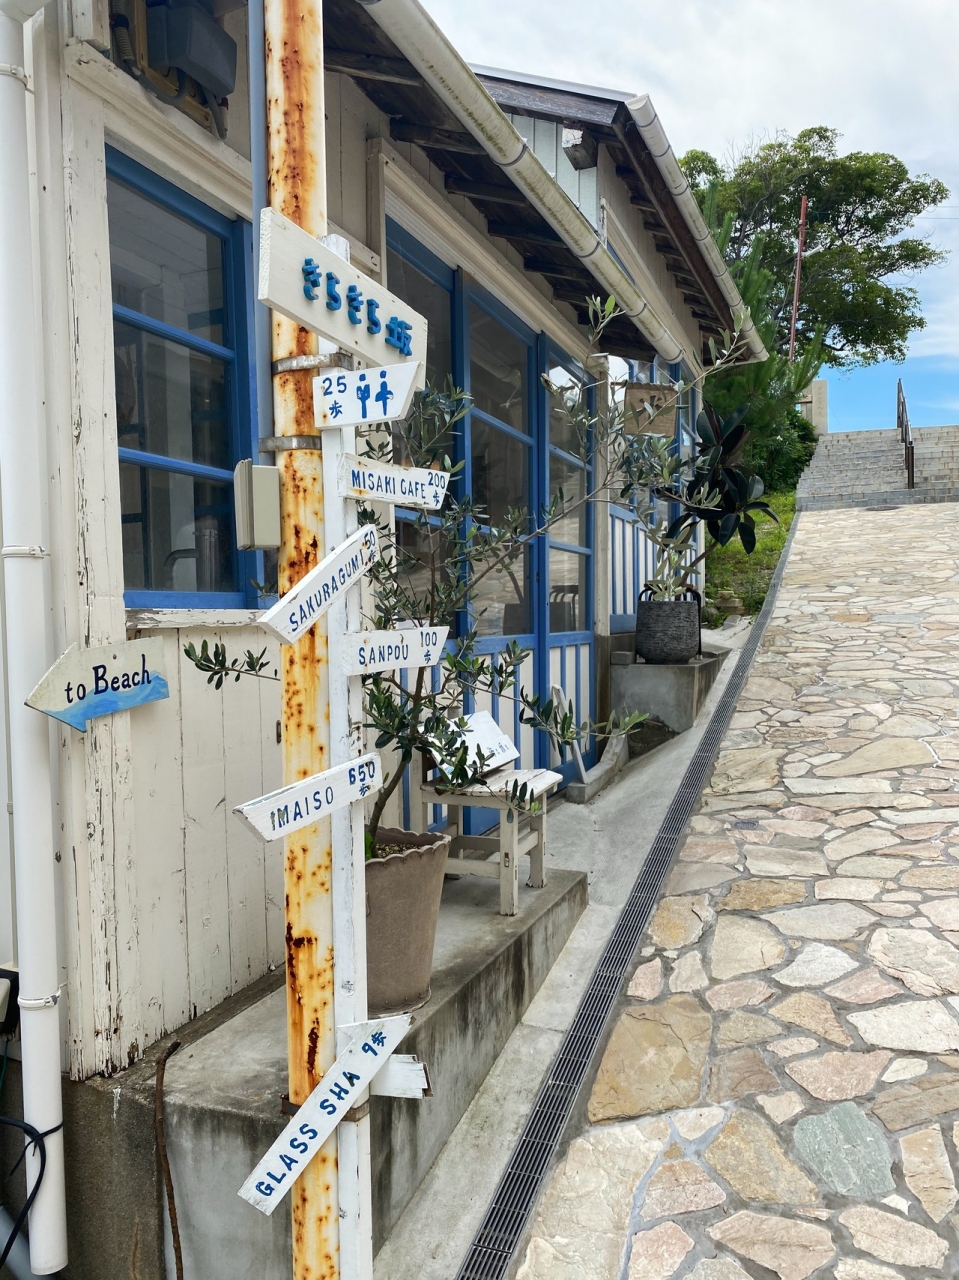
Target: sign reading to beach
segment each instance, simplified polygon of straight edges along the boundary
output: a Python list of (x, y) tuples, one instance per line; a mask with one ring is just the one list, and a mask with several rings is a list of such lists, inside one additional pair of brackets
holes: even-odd
[(347, 674), (352, 675), (364, 675), (401, 668), (431, 667), (439, 663), (449, 632), (449, 627), (417, 623), (413, 627), (390, 631), (374, 631), (350, 634), (345, 637)]
[(348, 1047), (339, 1057), (239, 1190), (239, 1196), (268, 1216), (272, 1214), (315, 1155), (369, 1086), (374, 1077), (384, 1067), (410, 1027), (412, 1016), (406, 1013), (341, 1029), (350, 1035)]
[(381, 788), (383, 777), (379, 754), (373, 752), (238, 806), (233, 810), (250, 829), (264, 841), (278, 839), (316, 822), (330, 813), (366, 796)]
[(113, 714), (170, 697), (169, 688), (163, 666), (163, 640), (155, 637), (86, 649), (73, 644), (47, 673), (25, 701), (27, 705), (84, 732), (92, 719)]
[(270, 609), (259, 618), (259, 624), (274, 634), (285, 644), (293, 644), (309, 631), (318, 619), (352, 586), (358, 583), (379, 557), (379, 546), (376, 528), (366, 524), (353, 534), (306, 575)]
[(377, 366), (418, 362), (416, 386), (424, 386), (428, 321), (370, 277), (358, 271), (320, 241), (277, 212), (265, 207), (261, 213), (258, 300), (304, 327)]
[(435, 510), (439, 510), (445, 498), (450, 478), (448, 472), (401, 466), (370, 459), (362, 459), (345, 453), (340, 462), (338, 479), (340, 495), (357, 499), (387, 502), (393, 505)]
[(375, 424), (405, 418), (409, 412), (420, 371), (419, 362), (354, 371), (332, 369), (313, 379), (315, 423), (318, 428)]

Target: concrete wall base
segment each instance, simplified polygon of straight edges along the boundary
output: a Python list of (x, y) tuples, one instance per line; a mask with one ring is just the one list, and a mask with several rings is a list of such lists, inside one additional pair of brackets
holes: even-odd
[(648, 664), (640, 662), (615, 663), (610, 667), (612, 709), (619, 714), (645, 713), (677, 733), (684, 732), (693, 725), (726, 655), (726, 651), (716, 652), (704, 651), (701, 658), (695, 658), (684, 664)]

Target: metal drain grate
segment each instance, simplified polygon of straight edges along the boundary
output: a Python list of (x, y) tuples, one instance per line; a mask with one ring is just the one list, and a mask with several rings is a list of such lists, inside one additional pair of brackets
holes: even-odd
[(702, 791), (744, 685), (771, 614), (799, 520), (797, 515), (765, 600), (730, 679), (686, 771), (548, 1073), (476, 1235), (455, 1280), (503, 1280), (520, 1241), (621, 988), (626, 973), (647, 924), (682, 835)]

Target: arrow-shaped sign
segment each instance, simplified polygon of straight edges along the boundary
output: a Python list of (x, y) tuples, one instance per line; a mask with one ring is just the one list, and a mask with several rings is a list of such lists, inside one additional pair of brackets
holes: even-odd
[(349, 1047), (339, 1057), (237, 1193), (267, 1216), (271, 1215), (320, 1148), (384, 1066), (408, 1030), (412, 1020), (410, 1013), (394, 1017), (378, 1019), (343, 1030), (350, 1035)]
[(332, 370), (315, 378), (313, 382), (315, 421), (318, 428), (356, 426), (380, 423), (405, 418), (410, 408), (415, 387), (419, 382), (421, 366), (418, 361), (407, 364), (353, 371)]
[(282, 788), (261, 798), (240, 805), (233, 810), (252, 831), (265, 841), (277, 839), (316, 822), (330, 813), (370, 794), (381, 787), (383, 778), (380, 756), (375, 752)]
[(155, 637), (84, 649), (75, 644), (63, 654), (26, 699), (27, 705), (84, 732), (90, 720), (168, 698), (169, 688), (163, 667), (163, 640)]
[(340, 495), (357, 499), (387, 502), (394, 505), (433, 510), (439, 510), (445, 498), (450, 478), (448, 472), (400, 466), (345, 454), (341, 459), (338, 478)]
[(293, 644), (309, 631), (318, 619), (353, 585), (359, 581), (380, 556), (376, 528), (365, 524), (308, 573), (270, 609), (260, 616), (259, 623), (286, 644)]
[(449, 633), (449, 627), (418, 623), (413, 626), (392, 631), (374, 631), (347, 634), (344, 638), (344, 660), (348, 675), (366, 675), (382, 671), (430, 667), (438, 664)]

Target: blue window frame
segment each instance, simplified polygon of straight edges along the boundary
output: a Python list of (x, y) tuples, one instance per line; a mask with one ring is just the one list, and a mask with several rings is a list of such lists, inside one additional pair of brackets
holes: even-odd
[(228, 219), (112, 148), (106, 149), (125, 596), (126, 606), (234, 608), (255, 605), (260, 558), (235, 547), (232, 468), (255, 449), (251, 306), (252, 241), (250, 224)]

